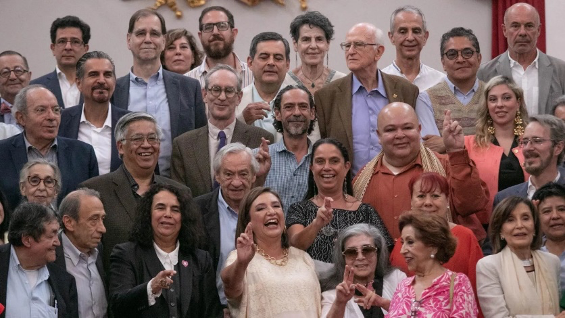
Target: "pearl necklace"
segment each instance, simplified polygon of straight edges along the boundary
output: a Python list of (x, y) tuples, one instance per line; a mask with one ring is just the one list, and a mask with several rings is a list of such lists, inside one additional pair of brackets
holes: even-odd
[(276, 259), (268, 254), (256, 244), (255, 243), (256, 251), (268, 261), (272, 264), (279, 266), (284, 266), (287, 264), (288, 260), (288, 250), (286, 247), (283, 251), (283, 257), (279, 260)]

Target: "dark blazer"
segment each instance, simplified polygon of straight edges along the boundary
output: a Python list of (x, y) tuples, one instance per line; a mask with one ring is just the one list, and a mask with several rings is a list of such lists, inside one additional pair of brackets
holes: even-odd
[[(493, 209), (504, 199), (511, 196), (518, 196), (524, 198), (528, 197), (527, 190), (528, 192), (528, 181), (510, 187), (498, 192), (494, 198), (493, 205)], [(564, 167), (559, 166), (558, 168), (560, 175), (558, 182), (560, 184), (563, 186), (565, 185), (565, 174)]]
[[(538, 109), (540, 114), (551, 114), (553, 105), (556, 99), (565, 94), (565, 61), (549, 56), (544, 53), (539, 51), (538, 70), (539, 92)], [(477, 75), (479, 79), (487, 83), (492, 78), (498, 75), (502, 75), (507, 77), (513, 79), (508, 52), (506, 51), (488, 62), (480, 66)]]
[(216, 271), (218, 265), (220, 253), (220, 224), (219, 217), (218, 202), (220, 186), (213, 191), (195, 198), (195, 202), (201, 212), (206, 234), (207, 235), (205, 244), (203, 245), (203, 249), (207, 250), (212, 258), (213, 265)]
[[(163, 77), (170, 111), (171, 133), (172, 139), (187, 131), (207, 125), (207, 120), (204, 103), (202, 99), (199, 81), (189, 77), (163, 70)], [(112, 97), (112, 104), (125, 109), (129, 109), (129, 99), (130, 75), (129, 74), (118, 79), (116, 83), (115, 91)]]
[[(137, 202), (132, 192), (131, 187), (124, 169), (120, 168), (115, 171), (109, 173), (83, 182), (80, 186), (90, 188), (96, 190), (100, 193), (102, 202), (106, 213), (106, 217), (104, 222), (107, 232), (103, 235), (102, 242), (104, 246), (103, 259), (104, 267), (108, 270), (110, 263), (110, 255), (114, 246), (120, 243), (127, 242), (132, 225), (136, 218), (136, 212)], [(155, 174), (154, 181), (158, 183), (172, 184), (190, 192), (187, 187), (177, 182)]]
[[(316, 92), (314, 96), (321, 138), (325, 138), (332, 137), (338, 140), (348, 149), (350, 160), (353, 161), (353, 143), (352, 120), (352, 88), (353, 74), (351, 73), (346, 76), (330, 83)], [(406, 79), (396, 76), (380, 72), (389, 102), (405, 102), (415, 107), (419, 91), (418, 87), (412, 84)]]
[[(58, 313), (58, 318), (79, 318), (78, 305), (78, 298), (75, 280), (73, 276), (69, 274), (58, 266), (52, 263), (46, 265), (49, 272), (48, 282), (54, 294), (57, 301)], [(11, 244), (5, 244), (0, 246), (0, 303), (7, 307), (11, 304), (6, 304), (7, 290), (7, 282), (10, 263), (11, 248)], [(4, 311), (0, 316), (0, 318), (5, 318), (6, 312)]]
[[(63, 111), (61, 117), (61, 121), (58, 134), (60, 136), (72, 139), (77, 139), (78, 137), (81, 116), (84, 104), (80, 104), (73, 107), (68, 108)], [(111, 105), (110, 109), (111, 113), (111, 131), (112, 129), (111, 138), (111, 160), (110, 171), (114, 171), (122, 164), (122, 160), (119, 157), (115, 138), (114, 129), (118, 120), (123, 116), (130, 112), (121, 108)]]
[[(44, 75), (40, 77), (30, 81), (30, 85), (35, 84), (39, 84), (44, 86), (54, 94), (58, 102), (59, 106), (64, 108), (73, 106), (75, 105), (65, 105), (62, 96), (62, 94), (57, 75), (56, 70), (52, 72)], [(84, 101), (83, 95), (81, 93), (80, 97), (79, 104), (82, 105)]]
[[(81, 182), (98, 175), (98, 165), (93, 147), (81, 141), (71, 139), (62, 137), (57, 137), (57, 154), (58, 166), (61, 171), (62, 183), (60, 192), (58, 196), (58, 203), (70, 192), (76, 189)], [(16, 208), (21, 200), (21, 196), (19, 188), (19, 173), (23, 166), (28, 161), (23, 132), (7, 139), (0, 141), (0, 176), (0, 188), (6, 196), (11, 207)]]
[[(171, 160), (171, 178), (188, 186), (195, 197), (212, 191), (212, 182), (210, 172), (210, 167), (211, 163), (209, 151), (209, 145), (208, 136), (209, 134), (208, 125), (185, 133), (174, 139)], [(231, 142), (239, 142), (253, 149), (260, 146), (262, 137), (269, 140), (271, 144), (274, 142), (274, 136), (267, 131), (259, 127), (251, 126), (236, 120), (236, 122)]]
[[(146, 317), (150, 318), (161, 317), (168, 317), (169, 306), (163, 294), (158, 298), (153, 306), (148, 306), (147, 283), (164, 268), (158, 258), (153, 247), (144, 248), (132, 241), (115, 246), (111, 256), (110, 283), (111, 307), (116, 317)], [(189, 254), (184, 254), (179, 250), (178, 263), (178, 272), (172, 279), (179, 279), (180, 287), (178, 294), (180, 298), (181, 314), (183, 318), (222, 317), (222, 310), (215, 281), (215, 272), (209, 254), (203, 250), (197, 249)]]

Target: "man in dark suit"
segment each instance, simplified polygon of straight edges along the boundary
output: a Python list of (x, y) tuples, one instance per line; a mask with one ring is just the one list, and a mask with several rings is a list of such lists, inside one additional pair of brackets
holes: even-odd
[(80, 317), (91, 318), (101, 318), (106, 317), (108, 303), (105, 290), (106, 283), (105, 272), (103, 268), (101, 244), (102, 235), (106, 232), (103, 222), (106, 214), (98, 192), (91, 189), (79, 189), (68, 194), (61, 203), (59, 213), (62, 219), (63, 230), (59, 235), (60, 245), (56, 247), (56, 258), (55, 263), (75, 277), (78, 294)]
[(522, 139), (520, 143), (525, 160), (524, 166), (525, 171), (530, 174), (529, 180), (498, 192), (495, 196), (493, 204), (494, 209), (504, 198), (511, 196), (518, 196), (531, 199), (537, 189), (550, 182), (555, 182), (564, 186), (565, 182), (565, 178), (564, 167), (559, 166), (564, 160), (565, 146), (564, 123), (562, 120), (551, 115), (536, 115), (529, 118), (529, 123), (526, 127)]
[(88, 51), (89, 47), (90, 33), (90, 26), (75, 16), (66, 16), (62, 18), (58, 18), (52, 23), (50, 31), (51, 43), (51, 50), (56, 59), (57, 64), (55, 70), (38, 78), (31, 81), (31, 84), (41, 84), (51, 91), (56, 97), (59, 106), (63, 108), (70, 107), (78, 104), (82, 104), (83, 99), (75, 83), (76, 71), (75, 65), (81, 56)]
[(60, 244), (58, 237), (59, 224), (55, 212), (41, 205), (32, 203), (23, 203), (14, 211), (8, 238), (11, 243), (0, 246), (0, 304), (5, 305), (6, 309), (0, 316), (0, 318), (11, 317), (25, 318), (32, 317), (65, 317), (79, 318), (77, 291), (74, 277), (53, 263), (56, 258), (56, 249)]
[(100, 175), (116, 170), (122, 162), (118, 155), (113, 128), (121, 117), (129, 111), (110, 104), (110, 99), (114, 91), (116, 83), (114, 62), (106, 53), (99, 51), (85, 53), (77, 62), (77, 84), (79, 89), (84, 97), (84, 104), (65, 109), (62, 114), (59, 136), (80, 140), (90, 144), (94, 147), (97, 158)]
[(115, 92), (113, 98), (113, 104), (128, 110), (145, 112), (155, 117), (163, 132), (163, 137), (161, 141), (161, 153), (159, 159), (160, 175), (170, 177), (170, 163), (172, 147), (172, 140), (183, 133), (206, 125), (207, 121), (199, 84), (197, 80), (161, 69), (160, 55), (164, 48), (166, 30), (164, 18), (157, 12), (147, 9), (141, 9), (131, 16), (127, 36), (128, 46), (133, 56), (133, 65), (129, 74), (117, 80)]
[(259, 171), (259, 164), (250, 149), (240, 143), (232, 143), (219, 150), (214, 159), (214, 166), (215, 178), (220, 186), (213, 191), (196, 198), (195, 201), (202, 213), (207, 238), (205, 248), (210, 254), (216, 270), (216, 282), (221, 302), (225, 307), (227, 303), (220, 277), (220, 273), (229, 254), (235, 248), (234, 241), (240, 203), (249, 191), (256, 180), (256, 175)]
[(208, 108), (208, 125), (186, 133), (174, 139), (171, 166), (171, 177), (175, 180), (187, 185), (195, 197), (212, 191), (214, 174), (211, 168), (214, 156), (220, 148), (231, 142), (239, 142), (251, 148), (260, 147), (262, 137), (273, 143), (274, 136), (265, 130), (258, 127), (248, 125), (237, 120), (235, 116), (235, 109), (239, 105), (242, 95), (241, 80), (235, 70), (229, 66), (220, 64), (208, 71), (205, 77), (205, 86), (203, 90), (203, 95)]
[(17, 94), (21, 89), (29, 85), (31, 74), (27, 60), (24, 56), (17, 52), (13, 51), (3, 51), (0, 55), (0, 121), (7, 124), (15, 125), (17, 124), (15, 116), (12, 112), (12, 108)]
[(322, 138), (332, 137), (337, 139), (348, 148), (349, 155), (352, 160), (352, 170), (354, 174), (381, 151), (381, 146), (377, 133), (377, 116), (380, 110), (389, 103), (400, 101), (405, 102), (415, 107), (420, 89), (403, 78), (386, 74), (377, 69), (377, 64), (384, 51), (383, 32), (373, 25), (366, 23), (360, 23), (351, 28), (346, 37), (346, 41), (340, 45), (346, 52), (347, 65), (351, 73), (347, 76), (332, 82), (315, 93), (315, 102), (320, 132)]
[(16, 97), (14, 105), (17, 122), (23, 127), (24, 132), (7, 139), (0, 141), (0, 176), (0, 189), (7, 197), (11, 207), (16, 207), (21, 199), (19, 187), (19, 173), (24, 164), (30, 160), (41, 158), (56, 164), (61, 171), (62, 183), (58, 199), (58, 203), (70, 192), (76, 189), (78, 184), (83, 181), (98, 175), (98, 166), (94, 150), (90, 145), (80, 141), (57, 136), (60, 120), (61, 109), (58, 105), (55, 96), (47, 89), (40, 85), (29, 85), (21, 90)]
[(141, 197), (153, 183), (162, 183), (173, 184), (180, 187), (185, 191), (190, 191), (187, 187), (167, 178), (154, 174), (160, 151), (161, 130), (156, 121), (151, 115), (139, 112), (133, 112), (125, 115), (116, 123), (115, 132), (118, 152), (123, 161), (122, 166), (115, 171), (83, 182), (80, 186), (96, 190), (100, 193), (104, 209), (107, 213), (105, 221), (107, 232), (103, 237), (102, 241), (104, 245), (103, 259), (105, 268), (109, 269), (109, 259), (114, 245), (127, 241), (132, 224), (135, 220), (137, 204)]
[(522, 87), (525, 93), (525, 101), (529, 115), (542, 114), (551, 114), (553, 104), (556, 99), (565, 93), (565, 61), (548, 55), (537, 49), (537, 42), (541, 29), (540, 15), (534, 7), (526, 3), (516, 3), (507, 9), (504, 16), (503, 33), (507, 40), (509, 49), (480, 67), (477, 78), (485, 82), (498, 75), (502, 75), (511, 78)]

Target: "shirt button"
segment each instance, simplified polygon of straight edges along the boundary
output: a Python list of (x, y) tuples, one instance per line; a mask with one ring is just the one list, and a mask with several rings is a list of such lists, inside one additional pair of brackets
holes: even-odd
[(175, 292), (174, 288), (170, 288), (171, 293), (172, 292)]
[(173, 302), (170, 303), (171, 307), (175, 307), (175, 303)]

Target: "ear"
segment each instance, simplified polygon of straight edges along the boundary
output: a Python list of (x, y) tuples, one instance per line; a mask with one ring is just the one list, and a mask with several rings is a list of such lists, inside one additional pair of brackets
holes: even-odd
[(124, 152), (123, 145), (123, 141), (116, 141), (116, 144), (117, 148), (120, 158), (123, 158)]
[(241, 91), (236, 94), (237, 98), (237, 102), (236, 107), (241, 103), (241, 100), (243, 96), (243, 92)]
[(311, 120), (315, 120), (316, 118), (316, 112), (314, 107), (311, 107), (310, 110)]
[(478, 53), (478, 63), (481, 64), (482, 58), (482, 57), (481, 53)]
[(558, 141), (554, 147), (554, 151), (553, 149), (554, 156), (558, 157), (562, 151), (563, 151), (565, 146), (564, 141)]
[(278, 121), (282, 121), (281, 116), (281, 111), (278, 109), (274, 109), (275, 120), (276, 119)]
[(388, 36), (390, 40), (391, 44), (395, 44), (393, 42), (393, 32), (392, 34), (389, 30), (388, 35)]
[(52, 52), (53, 56), (55, 56), (55, 44), (51, 43), (53, 44), (50, 44), (50, 48)]
[(351, 162), (347, 161), (346, 163), (345, 161), (345, 165), (346, 171), (350, 170), (351, 166)]
[(385, 48), (383, 45), (379, 45), (376, 51), (375, 58), (374, 56), (375, 60), (375, 61), (379, 61), (379, 60), (382, 56), (384, 52)]
[(34, 240), (31, 236), (27, 235), (22, 235), (22, 242), (24, 246), (29, 248), (30, 246), (31, 248), (31, 240)]
[(85, 44), (84, 49), (85, 49), (85, 53), (89, 51), (89, 45), (87, 44)]
[(293, 45), (295, 53), (296, 52), (298, 52), (298, 43), (295, 41), (293, 41)]
[(237, 28), (233, 28), (232, 30), (232, 34), (234, 39), (235, 40), (238, 34), (238, 30)]
[(289, 70), (290, 66), (290, 62), (287, 58), (286, 65), (286, 72)]
[(503, 24), (501, 25), (503, 34), (507, 39), (506, 31), (506, 27), (505, 24)]
[(425, 45), (428, 39), (429, 35), (429, 31), (426, 31), (424, 35), (424, 39), (423, 46)]
[(202, 31), (198, 31), (198, 35), (199, 39), (201, 42), (202, 44)]
[(254, 184), (256, 180), (256, 176), (255, 174), (252, 176), (251, 183), (253, 189), (253, 184)]
[(247, 64), (250, 69), (252, 66), (253, 58), (250, 56), (248, 56), (247, 60)]
[(19, 184), (20, 194), (23, 196), (25, 196), (25, 182), (24, 184), (25, 180), (24, 182), (20, 182)]
[(130, 41), (131, 39), (131, 35), (132, 37), (131, 33), (128, 33), (127, 36), (127, 46), (130, 51), (131, 49)]
[(25, 117), (23, 113), (19, 111), (16, 111), (15, 114), (16, 120), (19, 125), (25, 128), (25, 121), (24, 119)]
[(64, 229), (71, 231), (74, 231), (74, 220), (68, 215), (63, 215), (62, 220)]

